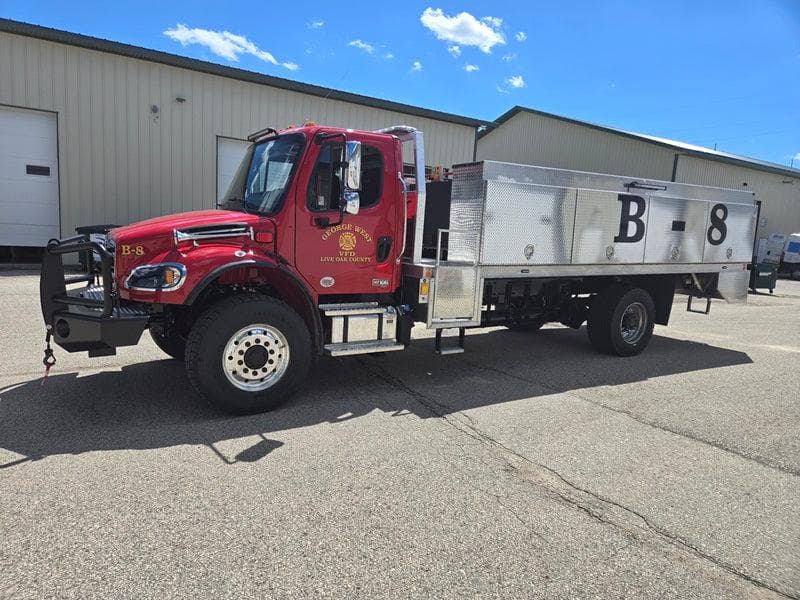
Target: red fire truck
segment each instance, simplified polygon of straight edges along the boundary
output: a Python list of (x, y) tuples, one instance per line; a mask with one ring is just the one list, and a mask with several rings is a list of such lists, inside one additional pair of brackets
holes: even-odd
[[(752, 195), (741, 191), (487, 161), (453, 166), (451, 179), (426, 182), (423, 133), (404, 125), (372, 132), (311, 125), (278, 131), (269, 128), (250, 136), (251, 145), (219, 209), (169, 215), (110, 230), (102, 240), (81, 235), (48, 243), (41, 272), (41, 305), (47, 330), (46, 364), (53, 362), (50, 339), (69, 352), (88, 351), (89, 356), (112, 355), (117, 347), (137, 344), (145, 328), (165, 353), (185, 362), (189, 379), (202, 396), (221, 409), (240, 414), (275, 408), (301, 385), (316, 357), (397, 351), (409, 346), (415, 322), (435, 331), (434, 349), (441, 354), (463, 352), (466, 328), (503, 325), (533, 332), (549, 321), (587, 329), (592, 345), (604, 352), (626, 357), (643, 351), (656, 324), (667, 324), (676, 290), (702, 299), (708, 312), (711, 296), (737, 300), (745, 296), (757, 209)], [(87, 273), (65, 276), (63, 256), (82, 252), (90, 258)], [(441, 338), (445, 329), (457, 331), (457, 336)]]

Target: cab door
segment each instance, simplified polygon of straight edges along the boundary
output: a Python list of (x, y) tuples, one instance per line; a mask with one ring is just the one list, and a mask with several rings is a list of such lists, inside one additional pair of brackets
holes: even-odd
[(396, 261), (403, 240), (398, 240), (399, 183), (395, 169), (394, 147), (390, 139), (366, 137), (361, 140), (361, 188), (359, 192), (359, 212), (355, 215), (342, 213), (340, 209), (344, 144), (340, 136), (314, 144), (311, 149), (311, 167), (303, 170), (305, 177), (299, 183), (296, 218), (295, 257), (297, 269), (318, 294), (382, 294), (391, 292), (398, 286), (399, 268)]

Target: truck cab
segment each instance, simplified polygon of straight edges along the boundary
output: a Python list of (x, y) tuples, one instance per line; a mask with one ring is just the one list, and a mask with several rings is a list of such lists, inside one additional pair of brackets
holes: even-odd
[[(403, 176), (403, 151), (400, 136), (411, 130), (372, 132), (311, 125), (278, 131), (267, 129), (251, 136), (252, 143), (218, 209), (164, 216), (110, 230), (104, 243), (79, 237), (51, 241), (44, 258), (41, 284), (43, 312), (49, 336), (68, 351), (88, 351), (91, 357), (113, 353), (118, 346), (137, 344), (145, 328), (165, 352), (194, 366), (189, 376), (215, 403), (235, 412), (252, 412), (259, 392), (288, 390), (300, 383), (313, 356), (324, 353), (338, 355), (404, 348), (397, 338), (400, 305), (401, 259), (405, 248), (408, 205), (416, 199)], [(216, 331), (219, 323), (265, 306), (284, 320), (285, 332), (262, 321), (252, 337), (247, 333), (228, 336), (224, 353), (216, 342), (214, 354), (226, 353), (222, 376), (205, 382), (208, 335), (191, 336), (199, 329)], [(95, 273), (65, 278), (62, 257), (75, 251), (101, 257)], [(216, 305), (212, 319), (207, 310)]]
[[(313, 126), (290, 129), (255, 138), (218, 210), (171, 215), (112, 230), (108, 238), (121, 249), (122, 269), (116, 269), (121, 299), (149, 302), (157, 300), (166, 304), (183, 304), (200, 283), (197, 277), (209, 269), (210, 261), (220, 261), (212, 267), (232, 268), (236, 262), (275, 261), (292, 272), (312, 297), (343, 295), (373, 296), (393, 291), (399, 279), (399, 256), (403, 249), (403, 205), (402, 156), (398, 140), (389, 135)], [(202, 257), (202, 266), (193, 268), (182, 290), (148, 289), (125, 282), (129, 272), (147, 263), (189, 260), (192, 266)], [(232, 261), (223, 249), (236, 247), (242, 261)]]

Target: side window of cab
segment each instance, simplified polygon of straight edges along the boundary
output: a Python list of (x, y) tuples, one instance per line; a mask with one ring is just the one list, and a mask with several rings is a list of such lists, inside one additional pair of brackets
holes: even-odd
[[(309, 183), (307, 194), (307, 205), (310, 210), (319, 212), (326, 211), (339, 210), (341, 194), (343, 190), (342, 179), (342, 174), (344, 147), (342, 143), (325, 143), (321, 149)], [(375, 205), (379, 202), (382, 191), (383, 169), (383, 158), (380, 150), (362, 143), (360, 207), (364, 209)]]

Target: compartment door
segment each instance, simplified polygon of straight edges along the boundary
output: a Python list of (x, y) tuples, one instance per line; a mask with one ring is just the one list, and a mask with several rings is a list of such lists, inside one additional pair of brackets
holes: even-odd
[(650, 200), (650, 205), (645, 247), (645, 263), (698, 263), (702, 262), (705, 239), (708, 202), (676, 197), (664, 197), (652, 196)]
[(570, 264), (576, 197), (577, 190), (573, 188), (557, 187), (501, 181), (488, 181), (486, 185), (486, 200), (480, 262), (484, 265)]
[(757, 215), (757, 209), (756, 205), (718, 202), (719, 203), (708, 202), (708, 208), (703, 262), (707, 263), (744, 262), (750, 262), (752, 258)]
[(572, 264), (599, 264), (642, 263), (644, 259), (646, 225), (648, 217), (649, 198), (635, 194), (579, 189), (577, 193), (577, 199), (572, 256)]
[(460, 266), (438, 265), (435, 270), (431, 300), (428, 316), (428, 326), (432, 327), (448, 325), (453, 326), (460, 326), (477, 325), (480, 321), (480, 310), (478, 294), (479, 277), (475, 266)]

